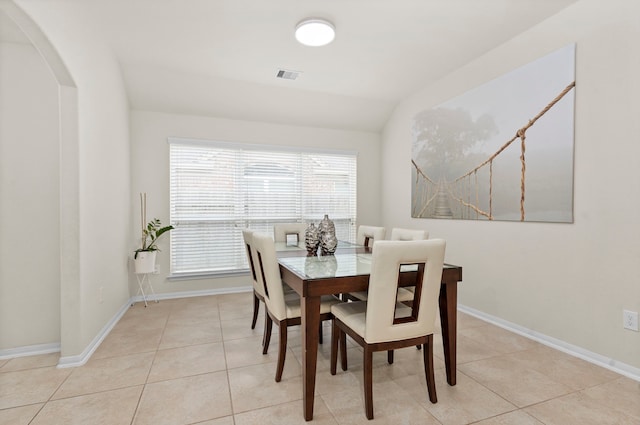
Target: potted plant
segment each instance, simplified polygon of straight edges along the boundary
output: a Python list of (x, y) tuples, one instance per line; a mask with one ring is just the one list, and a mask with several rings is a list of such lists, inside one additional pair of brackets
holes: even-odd
[(151, 273), (155, 271), (155, 266), (156, 252), (160, 250), (157, 246), (158, 239), (164, 234), (175, 228), (171, 225), (167, 226), (162, 226), (160, 220), (156, 218), (146, 223), (146, 193), (140, 194), (141, 202), (141, 247), (134, 251), (135, 273)]

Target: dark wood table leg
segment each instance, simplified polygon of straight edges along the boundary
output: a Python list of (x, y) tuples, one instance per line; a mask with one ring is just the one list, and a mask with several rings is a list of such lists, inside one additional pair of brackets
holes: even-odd
[(320, 297), (301, 297), (301, 307), (302, 323), (301, 323), (303, 351), (302, 350), (303, 362), (303, 395), (304, 417), (307, 422), (313, 419), (313, 414), (315, 390), (315, 385), (317, 358), (318, 344), (318, 332), (320, 320)]
[(456, 355), (457, 333), (457, 282), (446, 282), (441, 285), (439, 299), (440, 314), (444, 351), (447, 382), (452, 386), (456, 385)]

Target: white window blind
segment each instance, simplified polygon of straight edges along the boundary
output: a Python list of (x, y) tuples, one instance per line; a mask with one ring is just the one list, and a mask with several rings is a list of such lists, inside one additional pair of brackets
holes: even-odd
[(171, 233), (171, 276), (183, 276), (234, 272), (248, 269), (241, 229), (246, 228), (272, 233), (274, 223), (297, 222), (319, 222), (326, 213), (334, 221), (338, 240), (355, 241), (356, 197), (356, 153), (297, 151), (259, 145), (198, 141), (172, 138), (170, 142), (170, 220), (176, 228)]

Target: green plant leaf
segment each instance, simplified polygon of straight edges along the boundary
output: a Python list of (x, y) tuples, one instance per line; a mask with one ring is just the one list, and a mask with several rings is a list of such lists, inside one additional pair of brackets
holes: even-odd
[(158, 247), (155, 245), (159, 237), (170, 230), (174, 229), (174, 226), (171, 225), (162, 227), (160, 220), (155, 218), (149, 222), (143, 232), (144, 237), (142, 243), (142, 247), (134, 251), (135, 253), (134, 258), (138, 258), (137, 257), (138, 252), (147, 251), (159, 251)]
[(171, 225), (163, 227), (156, 231), (155, 235), (155, 239), (157, 239), (163, 234), (175, 228)]

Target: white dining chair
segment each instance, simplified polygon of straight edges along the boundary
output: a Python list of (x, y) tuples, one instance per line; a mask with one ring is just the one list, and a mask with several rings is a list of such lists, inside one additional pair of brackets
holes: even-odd
[(357, 231), (356, 244), (368, 247), (372, 247), (374, 242), (380, 240), (384, 240), (386, 232), (386, 228), (382, 227), (364, 225), (360, 225)]
[[(264, 286), (259, 279), (257, 264), (257, 254), (254, 247), (253, 238), (254, 231), (249, 229), (243, 229), (242, 232), (246, 250), (247, 260), (249, 264), (250, 271), (250, 275), (252, 279), (253, 291), (253, 314), (252, 318), (251, 329), (255, 329), (258, 316), (260, 303), (265, 303), (265, 299)], [(299, 296), (288, 286), (283, 284), (283, 291), (286, 299), (299, 299)], [(263, 339), (262, 343), (265, 347), (266, 333), (263, 333)], [(264, 355), (268, 348), (268, 344), (263, 350)], [(266, 319), (266, 313), (265, 316), (265, 324), (267, 324)]]
[(424, 230), (413, 229), (397, 228), (392, 228), (390, 240), (399, 240), (403, 241), (414, 240), (424, 240), (429, 238), (429, 233)]
[[(424, 230), (413, 229), (397, 228), (392, 228), (390, 239), (391, 240), (409, 241), (412, 240), (425, 240), (429, 238), (429, 233)], [(403, 302), (407, 302), (413, 300), (413, 287), (408, 287), (404, 288), (399, 288), (398, 295), (398, 301)]]
[[(358, 244), (372, 249), (375, 242), (380, 240), (384, 240), (386, 232), (386, 228), (377, 226), (360, 225), (357, 230), (356, 243)], [(342, 294), (342, 299), (346, 301), (351, 300), (366, 300), (367, 292), (365, 291), (360, 291), (358, 292), (348, 293)]]
[(274, 235), (273, 237), (275, 242), (287, 242), (287, 236), (291, 235), (295, 235), (298, 243), (305, 241), (305, 233), (308, 226), (304, 223), (278, 223), (273, 225)]
[[(274, 241), (270, 235), (256, 232), (253, 236), (253, 243), (256, 253), (257, 276), (258, 284), (262, 283), (264, 290), (264, 296), (266, 307), (265, 340), (263, 352), (265, 354), (270, 341), (272, 324), (274, 321), (279, 327), (279, 349), (275, 380), (277, 382), (281, 381), (286, 356), (287, 342), (287, 327), (301, 325), (301, 313), (300, 298), (285, 297), (279, 266), (276, 254)], [(331, 306), (342, 302), (333, 296), (322, 296), (320, 310), (320, 322), (331, 319)]]
[[(433, 339), (446, 243), (441, 239), (412, 241), (378, 241), (372, 254), (371, 272), (369, 282), (369, 298), (367, 302), (362, 301), (336, 304), (330, 308), (333, 315), (330, 373), (336, 375), (338, 350), (340, 348), (342, 370), (347, 370), (346, 334), (364, 348), (364, 381), (365, 411), (367, 419), (373, 419), (372, 368), (372, 360), (373, 352), (384, 351), (391, 353), (387, 360), (391, 363), (393, 350), (423, 344), (423, 360), (429, 399), (432, 403), (437, 403), (433, 363)], [(417, 275), (415, 296), (410, 306), (397, 302), (395, 296), (399, 283), (400, 274), (403, 267), (415, 268)]]
[[(421, 230), (398, 228), (392, 228), (391, 235), (391, 240), (405, 241), (414, 240), (423, 240), (428, 239), (428, 232)], [(398, 288), (397, 300), (401, 302), (407, 302), (412, 300), (414, 295), (413, 292), (412, 287), (408, 288)], [(366, 301), (368, 296), (366, 291), (361, 291), (355, 292), (349, 294), (350, 299), (355, 300)]]
[(253, 231), (249, 229), (243, 229), (242, 232), (245, 245), (246, 253), (251, 275), (253, 288), (253, 313), (251, 329), (255, 328), (258, 315), (260, 302), (264, 302), (264, 296), (263, 289), (258, 284), (255, 263), (254, 261), (255, 251), (253, 247)]

